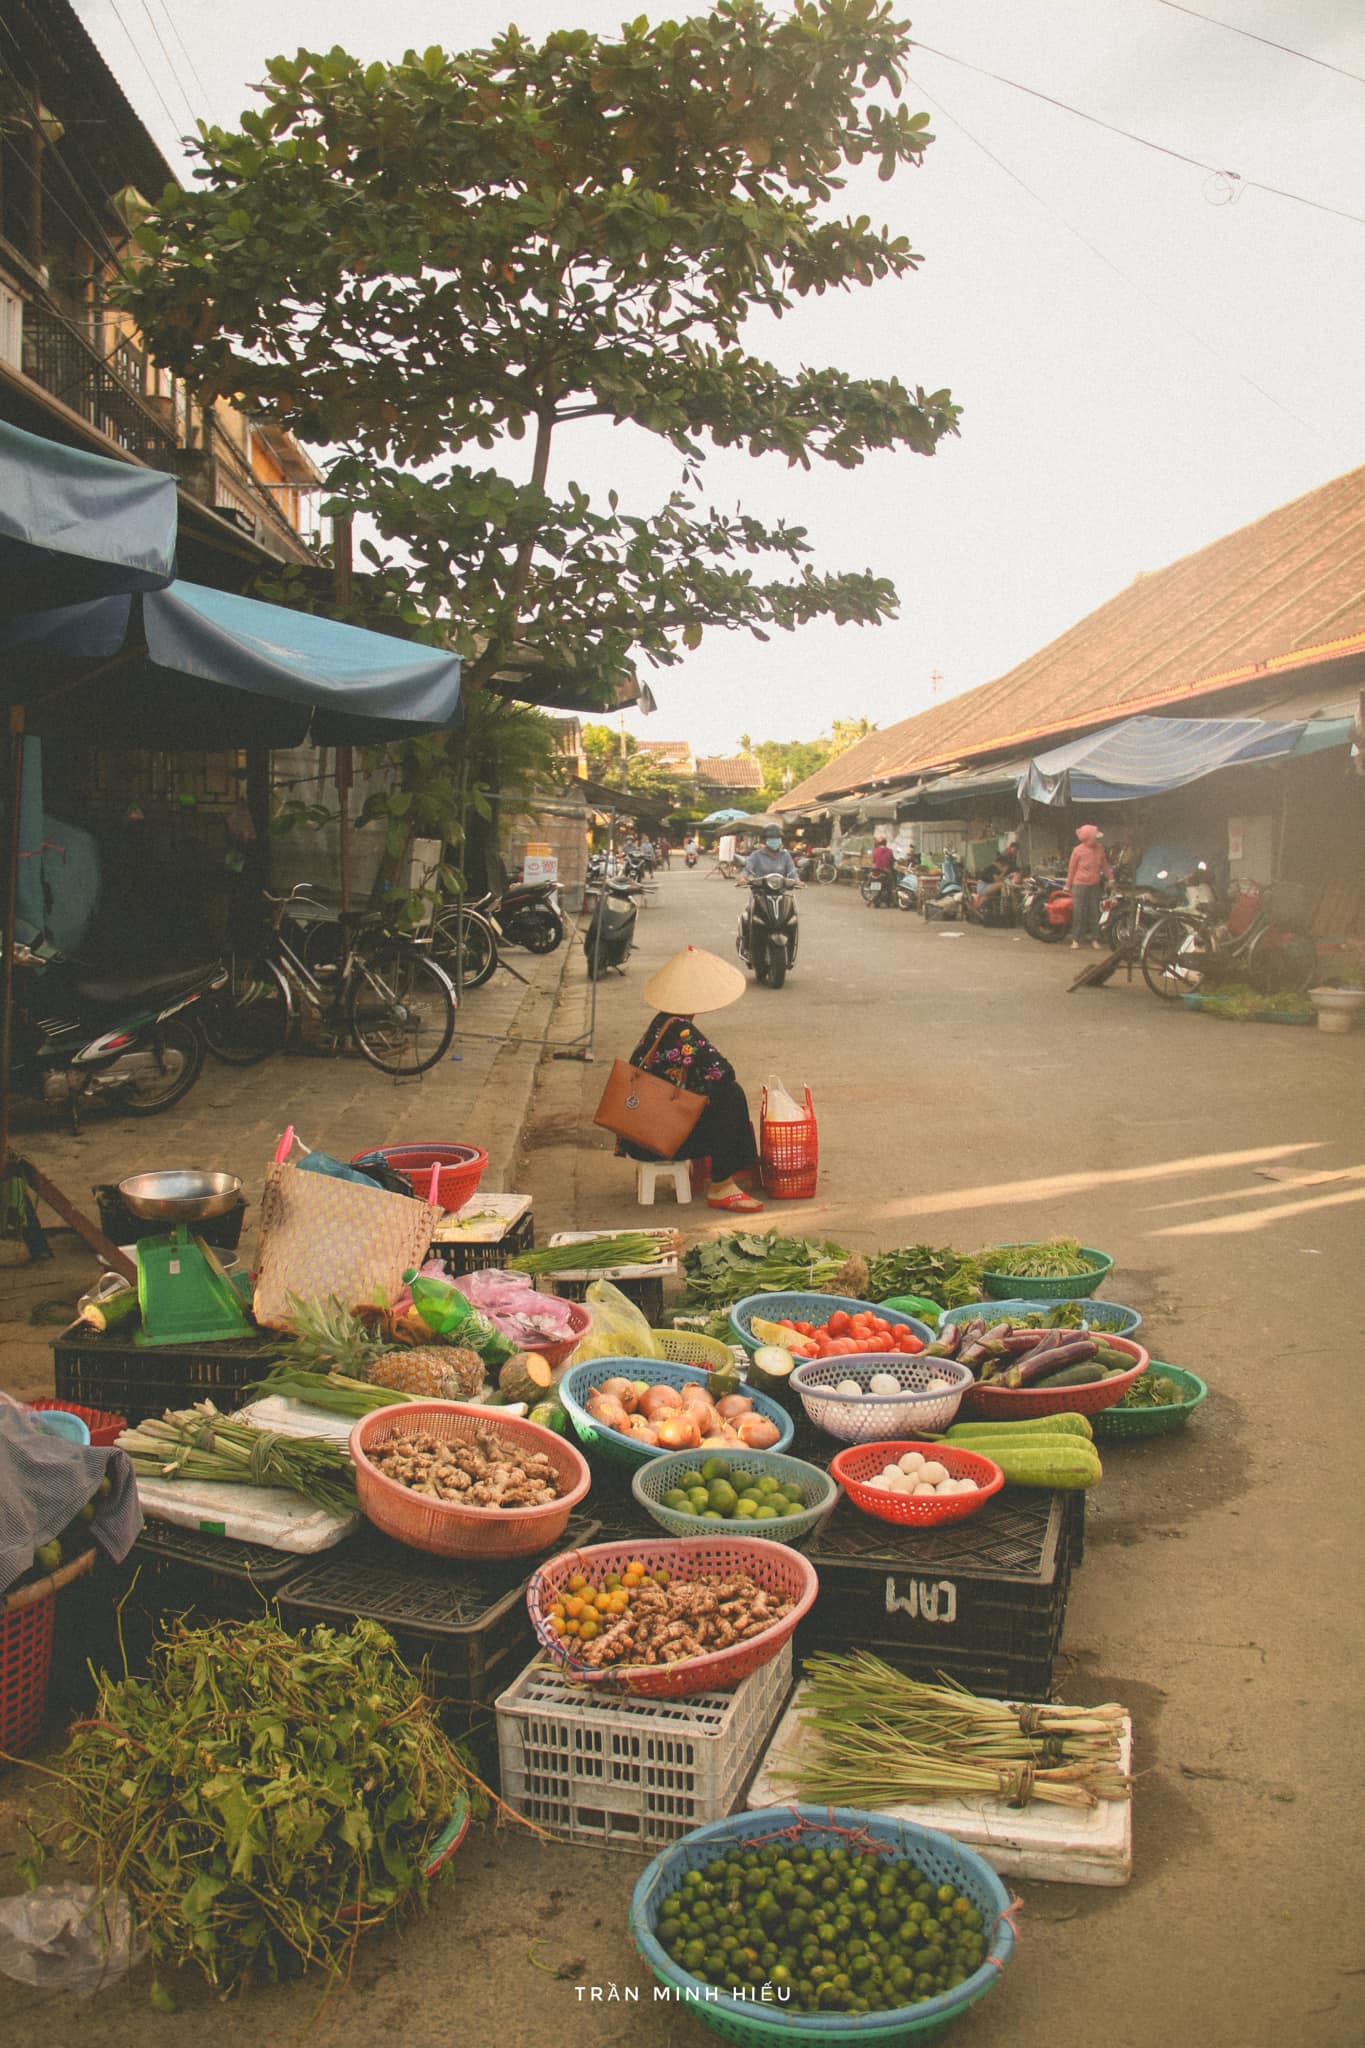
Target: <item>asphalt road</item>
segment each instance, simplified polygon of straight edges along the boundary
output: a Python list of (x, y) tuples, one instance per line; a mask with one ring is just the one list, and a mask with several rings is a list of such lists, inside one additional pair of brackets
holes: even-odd
[[(1362, 2038), (1361, 1819), (1358, 1736), (1362, 1425), (1350, 1378), (1359, 1344), (1360, 1204), (1365, 1198), (1364, 1036), (1227, 1024), (1160, 1004), (1139, 985), (1067, 995), (1078, 957), (999, 932), (963, 932), (869, 910), (845, 888), (804, 893), (802, 960), (784, 991), (751, 990), (710, 1026), (755, 1099), (767, 1072), (814, 1089), (823, 1146), (818, 1200), (769, 1210), (779, 1226), (868, 1248), (925, 1240), (962, 1245), (1071, 1233), (1116, 1255), (1109, 1295), (1142, 1310), (1154, 1354), (1202, 1373), (1214, 1391), (1183, 1437), (1106, 1451), (1106, 1478), (1090, 1501), (1086, 1559), (1072, 1589), (1058, 1682), (1062, 1698), (1124, 1701), (1136, 1718), (1135, 1875), (1123, 1890), (1024, 1884), (1017, 1957), (997, 1992), (952, 2030), (961, 2048), (1168, 2048), (1345, 2048)], [(623, 1929), (636, 1859), (548, 1846), (505, 1832), (470, 1841), (433, 1919), (361, 1950), (350, 1991), (332, 2000), (308, 2037), (319, 2048), (365, 2048), (391, 2032), (413, 2048), (463, 2041), (683, 2048), (704, 2038), (694, 2018), (653, 2004)], [(638, 955), (601, 990), (595, 1064), (545, 1063), (516, 1182), (535, 1195), (538, 1232), (639, 1221), (630, 1170), (589, 1122), (610, 1056), (633, 1045), (647, 1015), (640, 991), (650, 967), (690, 940), (728, 954), (739, 897), (716, 881), (674, 869), (641, 921)], [(69, 2023), (88, 2048), (172, 2048), (202, 2011), (216, 2048), (249, 2048), (304, 2027), (314, 1999), (297, 1989), (218, 2009), (191, 1985), (179, 2018), (148, 2011), (140, 1978), (78, 2011), (0, 1985), (12, 2048), (42, 2048)], [(557, 1036), (575, 1031), (586, 984), (571, 961)], [(675, 1214), (690, 1234), (724, 1225), (696, 1204)]]

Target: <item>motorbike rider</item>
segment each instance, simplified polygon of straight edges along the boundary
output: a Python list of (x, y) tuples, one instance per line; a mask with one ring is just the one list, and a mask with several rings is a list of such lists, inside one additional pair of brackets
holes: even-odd
[(895, 907), (896, 897), (896, 876), (894, 855), (884, 828), (877, 828), (874, 834), (874, 843), (871, 855), (871, 864), (877, 883), (877, 894), (874, 907)]
[(775, 875), (789, 879), (798, 887), (802, 886), (797, 869), (790, 853), (784, 848), (780, 828), (770, 827), (765, 830), (762, 842), (749, 853), (743, 864), (742, 875), (745, 882), (763, 879)]

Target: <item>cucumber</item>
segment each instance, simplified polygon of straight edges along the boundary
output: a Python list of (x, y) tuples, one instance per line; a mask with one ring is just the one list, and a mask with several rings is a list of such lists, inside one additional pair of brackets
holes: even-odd
[(1093, 1437), (1093, 1429), (1087, 1417), (1079, 1413), (1069, 1411), (1051, 1415), (1024, 1417), (1011, 1421), (983, 1421), (956, 1423), (946, 1433), (948, 1441), (969, 1444), (974, 1437), (1002, 1432), (1026, 1434), (1065, 1434), (1089, 1440)]
[(562, 1435), (567, 1433), (568, 1418), (566, 1412), (557, 1400), (547, 1399), (539, 1402), (529, 1410), (527, 1420), (548, 1428)]
[(1049, 1438), (1036, 1437), (1026, 1444), (1011, 1439), (990, 1441), (981, 1440), (960, 1444), (959, 1448), (976, 1452), (1000, 1466), (1007, 1484), (1042, 1487), (1052, 1490), (1087, 1490), (1102, 1478), (1102, 1465), (1093, 1445), (1072, 1436)]
[(1097, 1360), (1087, 1360), (1034, 1382), (1034, 1386), (1040, 1390), (1049, 1390), (1076, 1385), (1100, 1383), (1111, 1375)]

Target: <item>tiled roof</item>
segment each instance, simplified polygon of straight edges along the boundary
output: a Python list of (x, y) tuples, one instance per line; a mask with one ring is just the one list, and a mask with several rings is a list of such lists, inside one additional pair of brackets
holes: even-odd
[(699, 782), (731, 789), (759, 789), (762, 785), (762, 770), (758, 761), (751, 756), (742, 755), (737, 757), (702, 757), (696, 761), (696, 775)]
[(1365, 647), (1365, 468), (1359, 468), (1156, 572), (1146, 573), (1050, 644), (995, 680), (870, 735), (784, 795), (773, 807), (784, 812), (842, 792), (968, 761), (972, 756), (1064, 734), (1143, 710), (1174, 706), (1257, 677), (1359, 652)]

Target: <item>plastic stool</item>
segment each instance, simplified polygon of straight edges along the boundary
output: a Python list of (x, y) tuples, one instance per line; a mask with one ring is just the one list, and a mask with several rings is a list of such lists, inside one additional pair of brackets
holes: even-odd
[(689, 1204), (692, 1198), (690, 1162), (686, 1160), (659, 1160), (637, 1162), (637, 1203), (644, 1206), (654, 1206), (656, 1185), (661, 1178), (671, 1180), (678, 1204)]

